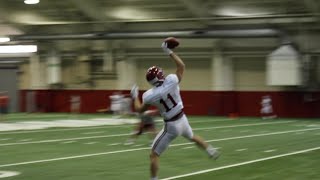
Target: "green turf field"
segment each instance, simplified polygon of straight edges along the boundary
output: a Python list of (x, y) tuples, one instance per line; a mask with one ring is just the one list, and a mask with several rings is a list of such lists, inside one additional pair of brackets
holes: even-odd
[[(313, 180), (320, 179), (320, 120), (302, 119), (285, 119), (263, 120), (256, 118), (229, 119), (224, 117), (188, 117), (195, 134), (201, 135), (211, 144), (219, 148), (222, 154), (218, 160), (209, 159), (205, 153), (183, 138), (176, 139), (165, 153), (161, 156), (159, 178), (164, 179), (209, 180), (249, 180), (253, 179), (262, 180)], [(0, 131), (0, 179), (9, 172), (19, 172), (17, 176), (2, 178), (10, 180), (122, 180), (127, 179), (140, 180), (149, 179), (149, 141), (148, 136), (142, 135), (135, 144), (129, 146), (123, 145), (134, 127), (129, 124), (122, 125), (108, 125), (92, 127), (65, 128), (63, 127), (38, 130), (10, 131)], [(70, 118), (69, 114), (14, 114), (7, 117), (6, 123), (14, 123), (24, 121), (50, 121)], [(77, 119), (86, 120), (92, 118), (108, 116), (109, 115), (78, 115)], [(163, 123), (159, 122), (156, 127), (161, 128)]]

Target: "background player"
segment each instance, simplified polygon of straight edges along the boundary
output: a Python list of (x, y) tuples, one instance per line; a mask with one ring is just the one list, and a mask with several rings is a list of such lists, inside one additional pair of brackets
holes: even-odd
[(140, 120), (137, 124), (134, 132), (130, 137), (125, 144), (125, 145), (129, 145), (134, 144), (134, 143), (139, 136), (145, 132), (148, 132), (152, 140), (155, 138), (157, 133), (155, 124), (154, 117), (155, 116), (159, 114), (159, 111), (157, 110), (148, 110), (138, 115)]
[(5, 117), (9, 110), (9, 96), (7, 91), (3, 91), (5, 92), (0, 92), (0, 119), (1, 121), (6, 119), (5, 118)]

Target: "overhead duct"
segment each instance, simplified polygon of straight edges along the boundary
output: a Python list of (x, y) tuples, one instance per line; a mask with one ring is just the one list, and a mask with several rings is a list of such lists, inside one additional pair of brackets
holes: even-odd
[(58, 34), (36, 35), (22, 35), (9, 37), (14, 41), (40, 40), (69, 40), (86, 39), (90, 40), (99, 39), (140, 39), (145, 38), (143, 39), (154, 38), (165, 38), (171, 36), (179, 38), (246, 38), (269, 37), (281, 37), (284, 35), (281, 31), (274, 29), (244, 29), (240, 30), (195, 30), (179, 31), (157, 32), (101, 32), (81, 34)]

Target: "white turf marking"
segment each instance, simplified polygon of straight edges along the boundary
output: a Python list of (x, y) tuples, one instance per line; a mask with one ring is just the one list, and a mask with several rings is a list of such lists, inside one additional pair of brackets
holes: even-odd
[[(69, 131), (73, 131), (89, 129), (103, 129), (116, 127), (120, 127), (124, 128), (125, 127), (132, 126), (132, 124), (124, 124), (122, 125), (111, 125), (113, 126), (107, 125), (103, 125), (91, 127), (86, 127), (68, 128), (57, 129), (39, 130), (22, 130), (11, 132), (0, 132), (0, 134), (16, 134), (33, 133), (50, 132), (56, 132), (68, 130)], [(226, 119), (222, 119), (218, 120), (209, 120), (205, 122), (213, 122), (222, 121), (226, 121)], [(161, 122), (164, 120), (160, 120)], [(195, 122), (198, 123), (198, 121)]]
[(0, 165), (0, 168), (4, 167), (8, 167), (22, 165), (33, 164), (47, 162), (57, 161), (64, 160), (73, 159), (89, 157), (103, 155), (114, 154), (126, 152), (129, 152), (143, 150), (148, 150), (151, 148), (149, 147), (144, 147), (146, 148), (141, 148), (131, 149), (115, 151), (106, 152), (90, 154), (74, 156), (65, 157), (49, 159), (33, 161), (31, 161), (16, 163)]
[(189, 146), (181, 148), (182, 149), (190, 149), (195, 147), (193, 146)]
[[(86, 137), (71, 138), (63, 139), (61, 139), (45, 140), (30, 142), (24, 142), (12, 143), (0, 144), (0, 146), (18, 145), (27, 144), (32, 144), (47, 143), (64, 141), (75, 140), (88, 139), (101, 138), (114, 137), (118, 137), (132, 135), (130, 134), (116, 134), (114, 135), (94, 136)], [(266, 123), (256, 123), (254, 124), (245, 124), (241, 125), (225, 126), (214, 127), (202, 128), (196, 128), (192, 130), (199, 130), (214, 129), (218, 129), (235, 127), (252, 126), (262, 125), (266, 125)], [(283, 121), (285, 122), (281, 122), (267, 123), (268, 124), (272, 124), (285, 123), (294, 122), (292, 121)], [(230, 131), (232, 130), (228, 129), (226, 130)]]
[(83, 120), (76, 120), (76, 119), (48, 121), (25, 121), (10, 123), (1, 123), (0, 121), (0, 131), (8, 131), (29, 130), (39, 130), (51, 128), (65, 128), (70, 127), (68, 128), (83, 127), (93, 127), (107, 125), (119, 125), (130, 124), (134, 124), (138, 122), (138, 119), (118, 119), (106, 118), (102, 119), (95, 118), (97, 119)]
[(320, 127), (320, 125), (316, 124), (312, 124), (310, 125), (306, 126), (308, 127)]
[(29, 138), (31, 139), (22, 139), (18, 141), (20, 142), (25, 142), (33, 140), (34, 139)]
[(35, 116), (26, 114), (22, 115), (16, 116), (18, 115), (10, 116), (6, 117), (9, 119), (20, 119), (18, 118), (27, 119), (38, 119), (53, 118), (68, 118), (68, 115), (37, 115)]
[[(50, 132), (56, 132), (68, 130), (68, 131), (72, 131), (88, 129), (101, 129), (117, 127), (125, 127), (132, 126), (132, 124), (123, 124), (121, 125), (111, 125), (113, 126), (107, 125), (102, 125), (91, 127), (84, 127), (70, 128), (56, 129), (38, 130), (23, 130), (7, 132), (0, 132), (0, 134), (16, 134), (33, 133)], [(209, 122), (213, 122), (226, 121), (229, 119), (220, 119), (216, 120), (208, 120), (194, 121), (190, 121), (190, 123), (194, 123)], [(164, 121), (162, 119), (158, 121), (162, 121), (160, 122)], [(29, 123), (28, 121), (27, 123)]]
[(99, 142), (86, 142), (88, 143), (83, 143), (89, 145), (96, 144)]
[(122, 144), (120, 143), (111, 143), (113, 144), (109, 144), (109, 146), (114, 146)]
[(264, 130), (266, 131), (261, 131), (258, 133), (267, 133), (271, 131), (268, 131)]
[(266, 150), (262, 152), (268, 153), (273, 152), (278, 150), (276, 149), (269, 149), (271, 150)]
[[(195, 128), (192, 130), (198, 130), (213, 129), (227, 128), (238, 127), (256, 126), (264, 125), (277, 124), (288, 123), (295, 122), (297, 121), (282, 121), (280, 122), (275, 122), (261, 123), (257, 123), (247, 124), (237, 125), (223, 126), (213, 127), (199, 128)], [(225, 130), (224, 132), (226, 132)]]
[(132, 146), (136, 147), (140, 147), (145, 145), (142, 144), (136, 144)]
[(9, 177), (16, 176), (20, 174), (20, 172), (12, 171), (0, 171), (0, 178), (4, 178)]
[(168, 180), (177, 179), (190, 176), (207, 173), (224, 169), (246, 165), (258, 162), (265, 161), (278, 158), (294, 155), (295, 155), (308, 152), (315, 151), (320, 149), (320, 147), (317, 147), (313, 148), (297, 151), (294, 152), (277, 155), (264, 158), (257, 159), (243, 162), (220, 167), (209, 169), (198, 171), (191, 173), (175, 176), (162, 179), (160, 180)]
[(67, 141), (63, 142), (60, 143), (64, 144), (68, 144), (78, 142), (76, 141)]
[(189, 121), (190, 124), (198, 123), (213, 122), (229, 121), (231, 120), (229, 119), (219, 119), (217, 120), (199, 120)]
[(238, 152), (239, 152), (248, 150), (246, 149), (248, 148), (245, 148), (241, 149), (234, 150)]
[(250, 131), (248, 130), (242, 130), (244, 131), (240, 131), (240, 133), (245, 133)]
[(17, 134), (34, 133), (48, 132), (52, 132), (67, 131), (74, 131), (78, 130), (95, 129), (102, 129), (107, 128), (122, 127), (133, 126), (131, 125), (111, 125), (113, 126), (107, 125), (102, 125), (104, 126), (86, 127), (70, 128), (55, 129), (41, 130), (23, 130), (11, 132), (0, 132), (1, 136), (3, 134)]
[(101, 134), (106, 132), (104, 131), (98, 131), (94, 132), (90, 132), (80, 133), (83, 134), (88, 134), (86, 135), (93, 134)]
[[(225, 129), (227, 130), (223, 130), (222, 132), (231, 132), (231, 130), (229, 129)], [(211, 129), (206, 129), (206, 131), (211, 131)]]
[(0, 144), (0, 146), (6, 146), (15, 145), (32, 144), (50, 143), (55, 142), (67, 141), (80, 140), (89, 139), (102, 138), (115, 137), (128, 136), (132, 134), (116, 134), (114, 135), (97, 136), (82, 137), (74, 138), (59, 139), (45, 140), (29, 142), (24, 142), (12, 143)]
[(239, 139), (251, 137), (255, 137), (266, 136), (270, 135), (285, 134), (295, 132), (308, 131), (319, 130), (320, 128), (310, 128), (308, 129), (295, 130), (283, 131), (277, 132), (267, 133), (261, 134), (249, 135), (236, 137), (224, 138), (213, 140), (209, 140), (206, 142), (213, 142), (225, 140), (235, 139)]
[[(29, 161), (17, 163), (7, 164), (0, 165), (0, 168), (5, 167), (21, 165), (32, 164), (46, 162), (56, 161), (63, 160), (80, 158), (96, 156), (103, 155), (120, 153), (127, 152), (145, 150), (150, 150), (150, 147), (145, 147), (141, 148), (131, 149), (124, 150), (114, 151), (98, 153), (81, 155), (64, 157), (56, 158), (52, 159), (48, 159), (33, 161)], [(268, 134), (264, 134), (248, 136), (238, 137), (231, 138), (227, 138), (212, 140), (206, 142), (215, 141), (222, 141), (236, 139), (247, 138), (260, 136), (273, 135), (278, 134), (291, 133), (296, 131), (286, 131), (284, 132), (272, 133)], [(183, 143), (179, 144), (175, 144), (169, 146), (171, 147), (180, 146), (191, 144), (194, 144), (192, 143)], [(314, 128), (310, 129), (306, 129), (298, 130), (299, 131), (307, 131), (316, 130), (320, 129), (320, 128)], [(109, 144), (112, 145), (119, 145), (122, 143), (115, 143), (113, 144)]]
[(6, 141), (12, 139), (10, 138), (2, 138), (4, 139), (0, 139), (0, 141)]
[[(129, 136), (133, 134), (129, 133), (126, 133), (128, 134), (117, 134), (113, 135), (95, 136), (83, 137), (73, 138), (61, 139), (45, 140), (29, 142), (25, 142), (11, 143), (0, 144), (0, 146), (20, 145), (27, 144), (33, 144), (48, 143), (66, 141), (79, 140), (88, 139), (103, 138), (114, 137)], [(239, 139), (249, 137), (256, 137), (260, 136), (278, 134), (282, 134), (294, 132), (299, 132), (304, 131), (315, 130), (320, 129), (320, 128), (310, 128), (308, 129), (296, 130), (277, 132), (261, 134), (250, 135), (244, 136), (235, 137), (227, 138), (223, 138), (227, 140), (230, 139)], [(217, 128), (228, 128), (231, 126), (221, 126), (219, 127), (214, 127)], [(209, 140), (208, 142), (217, 141), (215, 140)], [(188, 144), (192, 144), (190, 143), (185, 143)], [(238, 126), (234, 126), (232, 127), (236, 127)], [(241, 126), (243, 125), (238, 125)]]
[[(124, 127), (131, 126), (139, 120), (135, 119), (126, 119), (120, 118), (122, 119), (106, 118), (94, 118), (96, 119), (84, 120), (71, 119), (63, 120), (63, 119), (52, 121), (24, 121), (12, 123), (0, 123), (0, 131), (9, 131), (11, 132), (6, 132), (0, 133), (1, 134), (19, 134), (26, 133), (47, 132), (51, 132), (67, 130), (78, 130), (82, 127), (86, 127), (91, 126), (88, 128), (81, 128), (84, 129), (88, 129), (111, 128), (106, 126), (113, 125), (112, 126), (112, 127), (121, 126), (119, 127)], [(215, 122), (223, 121), (227, 121), (229, 119), (219, 119), (217, 120), (208, 120), (194, 121), (190, 121), (190, 123)], [(46, 129), (51, 127), (70, 127), (67, 129), (41, 130), (34, 130), (37, 129)], [(105, 126), (104, 128), (100, 126)], [(76, 127), (78, 128), (73, 128)]]

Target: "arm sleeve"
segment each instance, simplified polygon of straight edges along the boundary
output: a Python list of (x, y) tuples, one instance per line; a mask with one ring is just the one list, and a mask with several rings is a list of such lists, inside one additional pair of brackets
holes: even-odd
[(174, 84), (178, 84), (179, 82), (179, 80), (176, 74), (169, 74), (166, 78), (168, 81), (169, 82)]
[(151, 97), (146, 94), (148, 93), (144, 93), (142, 96), (142, 100), (144, 104), (150, 104), (150, 98), (148, 97)]

